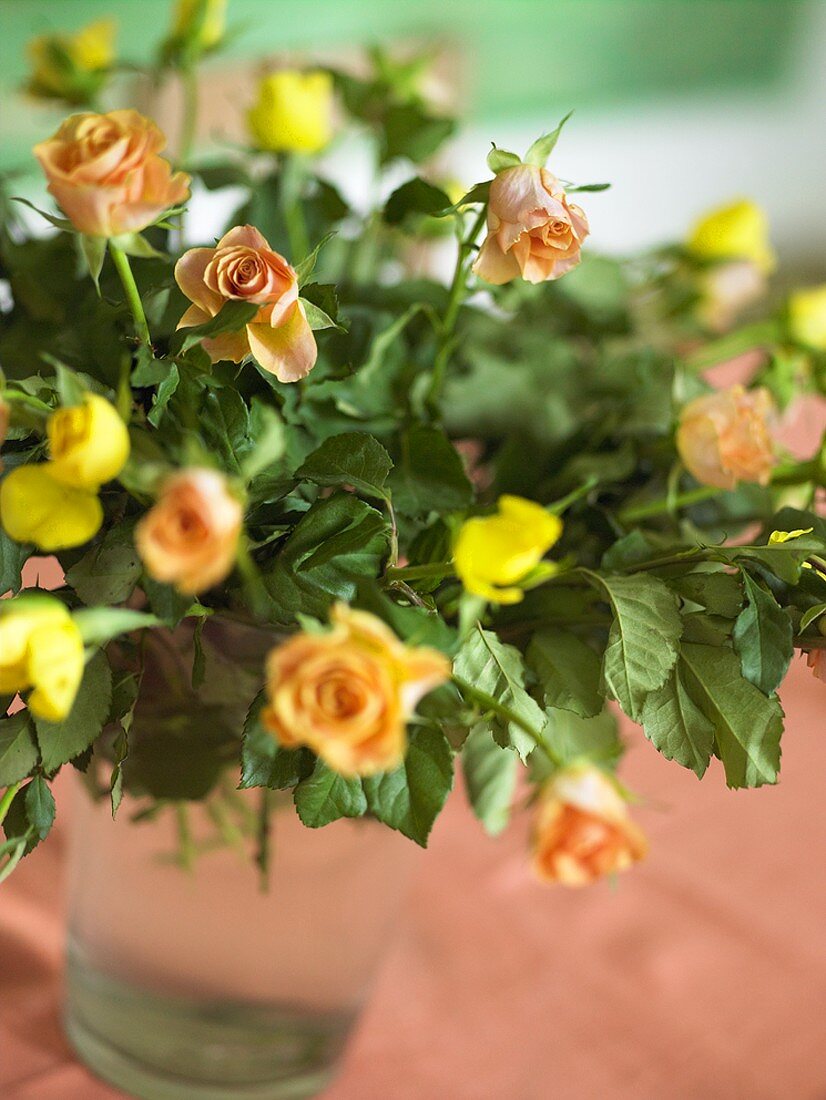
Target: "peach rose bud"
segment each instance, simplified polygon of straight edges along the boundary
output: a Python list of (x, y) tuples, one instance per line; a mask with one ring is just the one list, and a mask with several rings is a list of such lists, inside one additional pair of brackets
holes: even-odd
[(770, 394), (762, 387), (748, 392), (741, 384), (728, 389), (697, 398), (683, 408), (677, 433), (677, 447), (684, 465), (701, 484), (730, 490), (735, 488), (739, 481), (768, 484), (776, 461), (770, 427), (774, 407)]
[(614, 785), (604, 773), (591, 765), (566, 769), (556, 774), (543, 788), (534, 827), (533, 852), (533, 870), (541, 881), (574, 887), (587, 885), (604, 876), (625, 870), (646, 855), (648, 846), (644, 834), (629, 818), (627, 806)]
[(447, 658), (429, 647), (407, 647), (378, 617), (337, 602), (331, 612), (332, 631), (324, 634), (299, 633), (271, 652), (267, 664), (267, 693), (269, 704), (262, 712), (262, 722), (287, 749), (306, 745), (338, 773), (346, 776), (367, 775), (391, 770), (402, 764), (407, 746), (406, 725), (420, 698), (447, 679), (451, 669)]
[(170, 164), (158, 155), (166, 143), (165, 137), (153, 122), (130, 108), (105, 114), (79, 113), (66, 119), (52, 138), (35, 146), (33, 150), (49, 182), (48, 189), (77, 230), (85, 235), (109, 237), (138, 232), (155, 221), (166, 210), (182, 202), (188, 196), (190, 179), (184, 172), (172, 173)]
[(175, 266), (175, 278), (181, 290), (192, 303), (179, 322), (177, 328), (196, 326), (217, 315), (228, 300), (242, 300), (258, 305), (258, 312), (242, 330), (201, 341), (213, 362), (224, 360), (240, 362), (250, 353), (262, 368), (284, 382), (294, 382), (308, 375), (318, 358), (316, 342), (300, 301), (297, 275), (292, 266), (279, 254), (273, 251), (261, 233), (251, 225), (232, 228), (218, 243), (217, 248), (194, 248), (185, 253)]
[(520, 164), (500, 172), (491, 183), (487, 219), (487, 236), (472, 269), (485, 282), (500, 285), (520, 277), (532, 284), (559, 278), (579, 263), (581, 246), (589, 231), (587, 218), (580, 207), (570, 202), (557, 178), (547, 169), (529, 164)]
[(193, 595), (209, 589), (224, 579), (233, 568), (242, 527), (243, 515), (241, 504), (229, 491), (223, 475), (210, 469), (189, 468), (171, 476), (162, 486), (159, 499), (136, 528), (135, 543), (147, 572), (154, 580), (173, 585), (182, 594)]

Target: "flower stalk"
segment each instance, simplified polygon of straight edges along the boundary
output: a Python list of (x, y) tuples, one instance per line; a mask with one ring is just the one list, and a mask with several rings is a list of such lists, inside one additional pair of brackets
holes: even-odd
[(151, 349), (151, 338), (140, 294), (132, 272), (127, 254), (110, 239), (108, 243), (109, 251), (123, 288), (128, 306), (133, 318), (137, 337), (140, 343)]

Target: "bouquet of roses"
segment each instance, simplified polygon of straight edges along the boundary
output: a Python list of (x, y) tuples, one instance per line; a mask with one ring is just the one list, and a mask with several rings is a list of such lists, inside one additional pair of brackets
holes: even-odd
[[(773, 432), (790, 406), (825, 388), (826, 289), (804, 290), (762, 316), (753, 311), (774, 262), (762, 212), (744, 200), (708, 215), (683, 243), (622, 262), (580, 252), (589, 234), (586, 196), (606, 185), (576, 186), (556, 174), (561, 123), (521, 154), (493, 146), (488, 178), (460, 191), (440, 177), (432, 158), (455, 127), (420, 91), (421, 64), (375, 52), (365, 71), (279, 71), (265, 78), (248, 118), (252, 147), (200, 164), (185, 145), (173, 166), (158, 126), (132, 109), (74, 113), (33, 150), (59, 210), (42, 215), (58, 232), (33, 235), (18, 203), (3, 200), (0, 265), (11, 290), (0, 333), (0, 591), (14, 594), (0, 605), (0, 813), (4, 875), (49, 832), (56, 810), (49, 784), (69, 764), (118, 812), (125, 791), (137, 816), (224, 798), (237, 787), (287, 792), (306, 827), (369, 815), (424, 846), (461, 765), (469, 804), (490, 834), (503, 830), (516, 803), (534, 807), (533, 867), (542, 879), (576, 885), (630, 866), (647, 847), (615, 772), (622, 753), (615, 703), (665, 756), (702, 777), (716, 757), (731, 788), (777, 782), (784, 715), (776, 693), (796, 650), (826, 679), (826, 522), (816, 511), (826, 475), (823, 451), (797, 460), (781, 451)], [(410, 178), (369, 211), (352, 210), (316, 159), (349, 123), (374, 144), (378, 177), (405, 164)], [(64, 39), (39, 48), (35, 87), (82, 106), (100, 89), (107, 58)], [(241, 209), (199, 247), (183, 248), (187, 197), (193, 187), (244, 189)], [(202, 2), (164, 43), (161, 65), (191, 80), (197, 61), (224, 33)], [(55, 554), (65, 579), (55, 590), (19, 589), (28, 558)], [(748, 383), (715, 390), (703, 372), (748, 350)], [(431, 260), (453, 242), (453, 274), (445, 286)], [(256, 834), (263, 867), (271, 801), (264, 798)], [(190, 95), (185, 135), (195, 132)]]

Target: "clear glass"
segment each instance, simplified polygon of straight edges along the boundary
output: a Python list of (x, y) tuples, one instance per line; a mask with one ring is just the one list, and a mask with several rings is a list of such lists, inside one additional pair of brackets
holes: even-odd
[[(269, 887), (265, 893), (249, 856), (223, 842), (209, 847), (216, 819), (197, 803), (187, 807), (192, 847), (202, 848), (191, 870), (180, 866), (180, 822), (172, 805), (151, 820), (131, 821), (135, 809), (126, 798), (113, 823), (107, 799), (96, 803), (76, 779), (72, 803), (66, 1019), (67, 1032), (80, 1057), (99, 1075), (133, 1096), (154, 1100), (219, 1100), (307, 1098), (317, 1095), (331, 1079), (348, 1034), (364, 1002), (397, 920), (417, 851), (411, 842), (373, 821), (340, 821), (317, 831), (304, 828), (285, 798), (273, 811)], [(237, 797), (254, 798), (261, 792), (239, 792)]]

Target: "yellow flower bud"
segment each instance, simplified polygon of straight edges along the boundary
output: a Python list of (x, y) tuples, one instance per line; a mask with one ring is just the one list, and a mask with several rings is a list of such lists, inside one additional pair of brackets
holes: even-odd
[(687, 247), (697, 258), (707, 260), (744, 260), (753, 263), (761, 273), (767, 274), (775, 268), (776, 259), (768, 237), (768, 222), (765, 212), (751, 200), (740, 200), (708, 212), (694, 225), (687, 239)]
[(210, 49), (216, 46), (224, 36), (225, 28), (227, 0), (178, 0), (174, 16), (173, 37), (177, 39), (187, 39), (191, 37), (201, 49)]
[(100, 19), (72, 34), (48, 34), (37, 37), (29, 43), (28, 52), (33, 69), (29, 89), (34, 95), (64, 98), (72, 102), (83, 102), (97, 89), (100, 74), (111, 67), (114, 57), (115, 22), (110, 19)]
[(71, 710), (83, 674), (84, 664), (84, 648), (80, 633), (65, 606), (59, 600), (40, 594), (25, 594), (0, 603), (0, 693), (15, 693), (32, 689), (28, 702), (29, 709), (38, 717), (55, 722), (63, 720)]
[(257, 103), (248, 111), (248, 123), (254, 142), (258, 148), (269, 151), (317, 153), (330, 142), (332, 135), (332, 80), (329, 74), (320, 71), (303, 73), (297, 71), (285, 70), (267, 76), (260, 82)]
[(49, 471), (53, 478), (71, 487), (96, 490), (103, 484), (117, 476), (123, 468), (129, 455), (130, 445), (128, 430), (113, 405), (100, 396), (89, 394), (83, 404), (59, 409), (49, 418), (47, 429), (51, 460)]
[(819, 351), (826, 350), (826, 284), (793, 293), (788, 301), (788, 317), (789, 333), (795, 342)]
[(48, 552), (79, 546), (90, 540), (98, 532), (103, 520), (103, 510), (96, 494), (84, 489), (73, 488), (58, 481), (51, 475), (49, 463), (37, 465), (25, 465), (12, 470), (0, 483), (0, 522), (10, 538), (21, 543), (31, 543)]
[(466, 521), (460, 529), (454, 548), (454, 567), (467, 591), (496, 603), (517, 603), (523, 598), (523, 590), (517, 585), (538, 566), (547, 550), (556, 543), (562, 533), (562, 521), (539, 504), (516, 496), (505, 495), (499, 498), (497, 514), (486, 517), (474, 517)]

